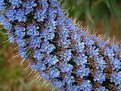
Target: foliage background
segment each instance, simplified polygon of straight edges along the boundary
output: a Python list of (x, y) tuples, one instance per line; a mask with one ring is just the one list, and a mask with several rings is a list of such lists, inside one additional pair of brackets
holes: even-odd
[(121, 33), (121, 0), (62, 0), (62, 4), (64, 8), (68, 9), (69, 13), (69, 16), (73, 18), (77, 18), (77, 21), (81, 21), (88, 26), (90, 31), (92, 32), (95, 31), (99, 33), (100, 34), (104, 34), (104, 33), (108, 36), (112, 37), (112, 36), (115, 32), (115, 36), (118, 38)]
[[(105, 35), (112, 38), (114, 35), (117, 41), (121, 39), (121, 0), (60, 0), (62, 6), (65, 12), (67, 10), (68, 14), (67, 15), (73, 19), (77, 18), (77, 22), (79, 22), (81, 21), (83, 26), (87, 25), (89, 29), (89, 31), (93, 33), (94, 31), (98, 33), (96, 34), (107, 34)], [(25, 64), (21, 66), (19, 61), (23, 60), (19, 57), (13, 58), (13, 56), (15, 56), (17, 52), (17, 50), (13, 50), (15, 47), (15, 45), (11, 45), (7, 42), (3, 42), (7, 40), (7, 35), (0, 33), (0, 91), (40, 91), (49, 91), (49, 89), (50, 85), (48, 88), (42, 87), (43, 81), (41, 81), (37, 84), (34, 83), (34, 74), (28, 77), (27, 75), (29, 74), (30, 70), (24, 71), (23, 70), (27, 65)], [(5, 32), (6, 31), (2, 29), (2, 26), (0, 26), (0, 30), (1, 32)]]

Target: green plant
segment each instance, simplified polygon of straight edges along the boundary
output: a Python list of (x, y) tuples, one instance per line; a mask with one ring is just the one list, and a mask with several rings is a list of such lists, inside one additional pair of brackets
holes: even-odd
[[(105, 33), (109, 36), (111, 31), (112, 26), (111, 24), (111, 20), (112, 18), (117, 21), (114, 24), (116, 23), (117, 28), (118, 26), (118, 31), (121, 32), (121, 25), (120, 27), (121, 23), (121, 1), (119, 0), (62, 0), (62, 4), (64, 8), (68, 9), (69, 7), (69, 16), (73, 17), (74, 18), (76, 17), (78, 20), (85, 21), (88, 26), (89, 26), (90, 30), (94, 30), (101, 20), (103, 23), (103, 25)], [(115, 31), (114, 29), (113, 31)]]

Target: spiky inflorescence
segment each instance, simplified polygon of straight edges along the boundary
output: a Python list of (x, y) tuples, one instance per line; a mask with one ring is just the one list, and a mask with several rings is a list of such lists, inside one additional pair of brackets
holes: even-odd
[(41, 77), (46, 80), (51, 81), (52, 84), (61, 91), (81, 91), (79, 90), (89, 91), (93, 90), (98, 91), (115, 91), (113, 90), (121, 91), (121, 50), (116, 44), (112, 44), (104, 41), (93, 35), (89, 35), (76, 25), (74, 25), (70, 19), (64, 15), (61, 9), (57, 0), (0, 0), (0, 8), (1, 10), (0, 21), (4, 26), (5, 29), (8, 30), (8, 37), (10, 42), (18, 44), (19, 55), (24, 58), (31, 60), (30, 65), (32, 70), (35, 70), (39, 72)]

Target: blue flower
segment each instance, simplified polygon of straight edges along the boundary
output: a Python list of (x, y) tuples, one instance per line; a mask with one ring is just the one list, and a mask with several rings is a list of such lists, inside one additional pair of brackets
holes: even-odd
[(68, 33), (69, 35), (69, 30), (65, 28), (64, 29), (62, 28), (64, 27), (60, 28), (59, 33), (60, 38), (61, 37), (65, 36), (63, 37), (68, 37), (69, 36)]
[(62, 36), (58, 42), (58, 45), (63, 47), (64, 48), (68, 48), (71, 43), (69, 38), (68, 40), (66, 36), (63, 36), (63, 38)]
[(63, 83), (60, 81), (56, 79), (55, 78), (52, 82), (53, 86), (59, 89), (61, 89), (63, 87)]
[(25, 48), (21, 47), (18, 47), (19, 51), (19, 55), (23, 58), (28, 58), (28, 56)]
[(94, 41), (88, 36), (87, 36), (84, 41), (87, 46), (90, 46), (94, 44)]
[(77, 69), (76, 73), (79, 77), (80, 75), (80, 78), (83, 78), (84, 76), (88, 76), (90, 72), (90, 69), (85, 67), (86, 66), (82, 66), (78, 69)]
[(74, 82), (74, 78), (75, 77), (71, 76), (72, 75), (67, 73), (64, 78), (63, 81), (65, 83), (69, 84), (69, 85), (73, 83)]
[(46, 65), (42, 63), (37, 63), (36, 66), (36, 71), (45, 71), (46, 69)]
[(20, 22), (26, 22), (27, 18), (26, 18), (24, 9), (18, 9), (15, 14), (15, 19), (19, 21)]
[(36, 58), (38, 59), (36, 60), (42, 60), (44, 58), (44, 54), (42, 53), (41, 52), (38, 48), (38, 50), (36, 49), (33, 54), (33, 57)]
[(104, 81), (105, 81), (106, 77), (105, 79), (105, 74), (103, 72), (97, 71), (94, 75), (94, 81), (98, 81), (96, 82), (101, 83)]
[(116, 90), (117, 91), (121, 91), (121, 85), (119, 85)]
[[(73, 38), (77, 43), (80, 42), (80, 35), (76, 32), (78, 31), (73, 31), (71, 36), (72, 40)], [(83, 42), (83, 44), (84, 44), (84, 43)]]
[(48, 55), (45, 59), (44, 61), (47, 65), (48, 63), (48, 66), (50, 66), (54, 65), (58, 62), (60, 61), (58, 60), (57, 56)]
[(58, 0), (51, 0), (50, 5), (51, 6), (55, 8), (60, 8), (60, 6), (58, 2), (56, 1)]
[(31, 23), (33, 24), (29, 24), (27, 27), (27, 31), (28, 29), (27, 34), (33, 36), (38, 36), (39, 34), (39, 30), (38, 32), (39, 26), (36, 26), (38, 25)]
[(44, 72), (40, 72), (40, 76), (45, 80), (50, 80), (50, 78), (49, 74), (48, 74)]
[(27, 44), (26, 40), (18, 37), (16, 39), (16, 44), (17, 42), (18, 46), (23, 47), (25, 47)]
[(115, 51), (118, 51), (119, 53), (120, 49), (119, 46), (115, 44), (112, 44), (111, 48)]
[(85, 91), (91, 91), (92, 89), (91, 81), (89, 80), (83, 80), (79, 86), (79, 89)]
[(47, 0), (40, 0), (42, 7), (42, 9), (43, 7), (46, 11), (49, 5), (47, 2)]
[(87, 64), (87, 56), (83, 55), (79, 55), (75, 60), (76, 64), (79, 66), (79, 65), (83, 65)]
[[(68, 18), (66, 18), (65, 21), (65, 25), (67, 28), (68, 29), (71, 31), (75, 32), (77, 28), (76, 27), (73, 23), (72, 25), (72, 21)], [(77, 35), (79, 35), (78, 33)], [(79, 39), (79, 38), (78, 37), (78, 39)]]
[(44, 42), (41, 47), (41, 51), (46, 53), (49, 54), (53, 51), (54, 51), (55, 47), (53, 44), (49, 44), (49, 42)]
[(21, 6), (19, 5), (23, 3), (22, 2), (21, 0), (10, 0), (8, 1), (12, 4), (13, 8)]
[(90, 46), (89, 53), (91, 57), (98, 57), (99, 53), (99, 49), (94, 46), (92, 46), (94, 47)]
[(54, 20), (56, 18), (57, 10), (52, 8), (48, 8), (48, 11), (47, 12), (50, 20)]
[(111, 74), (110, 78), (110, 82), (115, 82), (116, 83), (117, 72), (115, 72)]
[(84, 51), (85, 46), (84, 42), (82, 42), (78, 41), (75, 45), (74, 47), (78, 52), (83, 53)]
[(12, 9), (10, 9), (6, 11), (5, 15), (8, 17), (9, 21), (14, 21), (16, 19), (15, 16), (16, 11)]
[(30, 40), (30, 46), (34, 48), (34, 49), (39, 48), (40, 48), (41, 38), (39, 37), (31, 37)]
[(62, 62), (60, 65), (61, 72), (71, 72), (73, 68), (74, 67), (70, 64), (65, 62)]
[(25, 35), (25, 28), (19, 25), (17, 25), (13, 28), (15, 28), (15, 34), (18, 36), (16, 37), (23, 38)]
[(114, 53), (112, 49), (108, 47), (106, 47), (104, 53), (105, 55), (109, 57), (109, 58), (114, 56)]
[(112, 58), (110, 62), (112, 66), (112, 69), (117, 71), (121, 69), (121, 61), (120, 60), (116, 58)]
[(35, 64), (34, 62), (30, 62), (29, 64), (32, 70), (37, 71), (43, 71), (47, 68), (46, 67), (44, 64), (40, 63)]
[(53, 40), (55, 36), (53, 29), (49, 29), (47, 28), (43, 30), (41, 34), (41, 37), (44, 38), (44, 41), (51, 40)]
[(12, 33), (8, 33), (8, 38), (10, 43), (14, 43), (15, 41), (15, 39)]
[(62, 59), (67, 62), (72, 58), (72, 53), (70, 49), (65, 49), (67, 50), (62, 51), (60, 55), (61, 59)]
[(35, 3), (35, 0), (29, 1), (31, 0), (26, 0), (23, 5), (24, 8), (25, 6), (25, 15), (29, 14), (30, 13), (35, 9), (32, 8), (37, 6), (37, 3)]
[(6, 7), (4, 1), (5, 0), (0, 0), (0, 11), (4, 12)]
[(115, 83), (115, 85), (121, 85), (121, 71), (117, 72), (115, 72), (111, 74), (110, 79), (110, 81)]
[(5, 17), (5, 16), (0, 14), (0, 21), (4, 26), (4, 28), (10, 32), (12, 30), (12, 26)]
[(95, 61), (96, 69), (103, 71), (106, 66), (106, 63), (103, 59), (103, 57), (98, 57), (94, 59), (96, 60)]
[(45, 21), (44, 20), (46, 17), (45, 11), (47, 10), (41, 9), (37, 9), (34, 15), (34, 19), (37, 19), (38, 23), (39, 22)]
[(49, 71), (48, 72), (51, 78), (55, 78), (60, 76), (60, 71), (56, 68), (52, 67), (54, 68), (49, 69)]
[(121, 71), (119, 71), (117, 75), (117, 82), (120, 86), (121, 84)]
[(79, 86), (71, 85), (70, 85), (67, 87), (68, 91), (80, 91), (79, 88)]
[(98, 44), (99, 47), (104, 48), (106, 43), (105, 41), (99, 41)]
[(109, 90), (102, 86), (98, 86), (100, 87), (96, 88), (96, 91), (109, 91)]
[[(83, 28), (80, 28), (72, 22), (72, 20), (65, 16), (57, 0), (7, 0), (9, 1), (4, 0), (0, 0), (0, 8), (1, 12), (0, 17), (0, 21), (3, 25), (6, 30), (8, 30), (8, 38), (10, 42), (18, 45), (18, 52), (20, 56), (26, 59), (31, 59), (29, 65), (32, 70), (39, 72), (41, 77), (45, 80), (51, 81), (54, 86), (61, 91), (81, 91), (79, 90), (88, 91), (109, 91), (111, 84), (114, 84), (115, 90), (121, 90), (121, 51), (118, 45), (114, 44), (114, 43), (109, 46), (107, 42), (101, 40), (94, 35), (89, 35), (85, 32)], [(110, 82), (105, 82), (110, 79)], [(97, 87), (96, 85), (92, 83), (97, 83)], [(112, 68), (107, 68), (110, 66)], [(106, 72), (111, 71), (108, 73)]]

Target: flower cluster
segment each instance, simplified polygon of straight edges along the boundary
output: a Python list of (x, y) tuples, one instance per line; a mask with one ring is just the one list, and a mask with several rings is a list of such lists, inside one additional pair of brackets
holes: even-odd
[(61, 91), (81, 91), (79, 90), (86, 91), (110, 91), (114, 90), (121, 91), (121, 51), (118, 45), (110, 43), (100, 39), (93, 35), (88, 35), (88, 33), (83, 31), (83, 29), (78, 27), (78, 26), (73, 24), (73, 23), (69, 18), (65, 16), (57, 0), (0, 0), (0, 8), (1, 12), (0, 17), (0, 21), (3, 25), (6, 30), (8, 30), (8, 38), (10, 42), (18, 45), (19, 54), (23, 58), (30, 59), (30, 64), (31, 69), (39, 72), (41, 77), (46, 80), (51, 81), (53, 85)]

